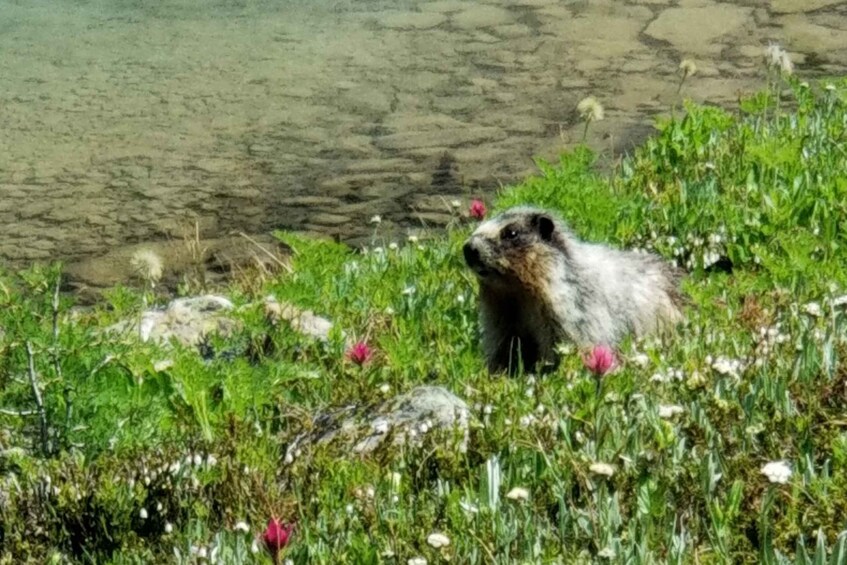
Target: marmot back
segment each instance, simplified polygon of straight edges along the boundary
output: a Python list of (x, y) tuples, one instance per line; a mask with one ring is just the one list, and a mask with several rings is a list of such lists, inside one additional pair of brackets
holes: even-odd
[(555, 361), (555, 348), (558, 343), (569, 340), (581, 347), (602, 344), (613, 346), (629, 333), (640, 336), (681, 321), (680, 271), (655, 255), (631, 252), (579, 241), (558, 217), (545, 210), (523, 206), (510, 209), (480, 224), (463, 248), (466, 263), (476, 273), (480, 287), (480, 320), (483, 336), (483, 347), (490, 371), (513, 370), (520, 364), (530, 370), (539, 362)]

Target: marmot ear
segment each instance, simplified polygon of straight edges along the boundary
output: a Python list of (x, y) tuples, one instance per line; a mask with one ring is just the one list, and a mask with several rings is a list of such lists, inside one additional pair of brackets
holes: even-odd
[(544, 240), (549, 241), (552, 237), (555, 230), (555, 222), (551, 217), (545, 214), (538, 214), (532, 217), (532, 224), (535, 229)]

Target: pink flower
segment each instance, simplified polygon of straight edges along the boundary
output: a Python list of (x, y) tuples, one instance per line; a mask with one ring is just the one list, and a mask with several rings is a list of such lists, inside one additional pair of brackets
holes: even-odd
[(279, 563), (279, 555), (282, 549), (286, 547), (289, 542), (295, 525), (291, 524), (280, 523), (277, 518), (271, 518), (262, 536), (262, 540), (267, 551), (275, 564)]
[(471, 217), (478, 220), (483, 220), (487, 212), (485, 204), (479, 199), (474, 199), (471, 203), (469, 209), (469, 213)]
[(373, 355), (373, 349), (365, 343), (360, 341), (354, 344), (347, 352), (347, 357), (354, 363), (361, 366), (370, 360)]
[(617, 361), (614, 351), (606, 345), (596, 345), (590, 352), (583, 356), (583, 361), (586, 368), (592, 372), (596, 376), (601, 377), (607, 374), (617, 366)]

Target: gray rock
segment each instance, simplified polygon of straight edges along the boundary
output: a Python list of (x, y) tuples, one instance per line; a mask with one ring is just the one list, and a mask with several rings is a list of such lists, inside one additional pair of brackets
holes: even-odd
[(343, 454), (367, 455), (384, 446), (420, 445), (431, 431), (440, 430), (455, 433), (460, 439), (457, 447), (462, 452), (467, 451), (469, 419), (469, 409), (466, 403), (443, 387), (426, 385), (418, 387), (375, 406), (349, 405), (329, 413), (323, 413), (314, 418), (308, 431), (297, 436), (286, 448), (285, 463), (291, 463), (304, 448), (315, 445), (335, 444)]
[(512, 23), (514, 18), (511, 12), (505, 9), (494, 6), (476, 5), (466, 9), (452, 17), (452, 24), (462, 29), (472, 29), (502, 25)]
[(810, 12), (826, 7), (835, 6), (842, 3), (843, 0), (773, 0), (771, 4), (771, 10), (776, 13), (787, 13)]
[(136, 336), (143, 342), (152, 341), (165, 345), (174, 341), (187, 346), (195, 346), (201, 343), (207, 335), (214, 334), (226, 335), (231, 334), (237, 323), (225, 314), (233, 309), (233, 304), (226, 298), (213, 295), (174, 299), (165, 309), (154, 309), (143, 312), (137, 320), (124, 320), (108, 328), (107, 332), (124, 334), (128, 333)]
[(406, 30), (412, 29), (417, 30), (430, 29), (439, 25), (446, 21), (446, 16), (437, 12), (416, 12), (390, 11), (383, 14), (378, 17), (378, 22), (380, 26), (391, 29)]
[(316, 315), (311, 311), (301, 309), (291, 304), (277, 301), (276, 297), (270, 296), (265, 299), (264, 306), (267, 318), (274, 324), (285, 320), (293, 330), (305, 336), (322, 341), (328, 341), (333, 324), (330, 320)]
[(644, 32), (649, 37), (668, 42), (680, 52), (706, 55), (719, 53), (723, 47), (719, 40), (725, 36), (739, 32), (748, 22), (753, 9), (726, 4), (691, 7), (681, 7), (665, 9), (651, 22)]
[(478, 126), (468, 126), (463, 128), (451, 129), (444, 129), (432, 131), (414, 131), (385, 135), (375, 139), (374, 144), (385, 150), (398, 151), (419, 148), (436, 148), (439, 152), (444, 147), (452, 147), (489, 141), (499, 141), (506, 137), (506, 133), (497, 128)]

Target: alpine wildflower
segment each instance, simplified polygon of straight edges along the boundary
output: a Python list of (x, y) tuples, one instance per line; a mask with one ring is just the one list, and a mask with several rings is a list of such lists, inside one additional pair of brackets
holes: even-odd
[(373, 357), (373, 349), (364, 342), (361, 341), (354, 344), (347, 352), (347, 358), (357, 365), (361, 366), (368, 362)]
[(469, 209), (469, 213), (470, 217), (477, 220), (481, 220), (485, 218), (487, 211), (485, 204), (479, 199), (474, 199), (471, 203)]
[(615, 354), (611, 348), (605, 345), (596, 345), (590, 352), (583, 357), (583, 361), (586, 368), (598, 377), (604, 376), (613, 370), (617, 365)]
[(277, 518), (271, 518), (268, 523), (266, 528), (262, 535), (262, 540), (265, 548), (271, 557), (274, 565), (278, 565), (280, 553), (288, 544), (293, 531), (294, 525), (281, 523)]

